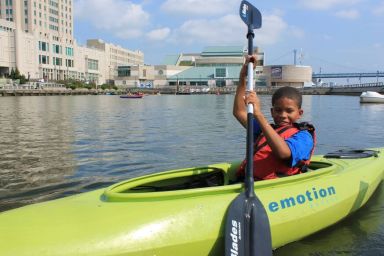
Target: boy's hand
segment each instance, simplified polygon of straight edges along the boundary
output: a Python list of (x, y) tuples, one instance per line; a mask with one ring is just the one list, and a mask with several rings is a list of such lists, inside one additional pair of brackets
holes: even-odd
[(248, 55), (245, 57), (245, 61), (242, 67), (241, 72), (241, 76), (246, 77), (247, 75), (247, 69), (248, 63), (252, 62), (253, 64), (253, 69), (255, 69), (257, 61), (257, 55)]
[(246, 105), (251, 104), (253, 105), (254, 113), (254, 114), (259, 113), (261, 112), (260, 101), (260, 100), (255, 91), (250, 91), (252, 92), (246, 92), (244, 99)]

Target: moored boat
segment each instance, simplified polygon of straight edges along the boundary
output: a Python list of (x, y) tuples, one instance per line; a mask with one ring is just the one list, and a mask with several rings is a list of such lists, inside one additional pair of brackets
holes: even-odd
[[(235, 182), (235, 172), (240, 162), (214, 164), (207, 166), (174, 170), (137, 177), (118, 183), (107, 188), (52, 201), (28, 206), (0, 213), (0, 256), (14, 255), (188, 255), (223, 255), (224, 245), (224, 225), (227, 208), (232, 201), (243, 189), (243, 184)], [(307, 173), (271, 180), (255, 182), (255, 192), (267, 211), (271, 228), (273, 249), (302, 238), (327, 227), (345, 218), (365, 204), (382, 180), (384, 172), (384, 149), (345, 151), (314, 157)]]
[(120, 99), (121, 98), (136, 99), (143, 98), (143, 95), (141, 94), (128, 94), (126, 95), (120, 95)]
[(367, 92), (363, 92), (360, 96), (360, 102), (363, 103), (384, 103), (384, 95), (381, 94), (377, 92), (369, 91), (365, 91)]

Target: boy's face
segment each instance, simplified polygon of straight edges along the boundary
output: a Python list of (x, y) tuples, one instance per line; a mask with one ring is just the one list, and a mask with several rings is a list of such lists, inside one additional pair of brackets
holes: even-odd
[(280, 126), (289, 125), (295, 122), (299, 119), (300, 119), (303, 113), (303, 110), (298, 106), (297, 101), (286, 97), (281, 97), (283, 98), (278, 99), (275, 103), (271, 109), (271, 114), (273, 118), (276, 125)]

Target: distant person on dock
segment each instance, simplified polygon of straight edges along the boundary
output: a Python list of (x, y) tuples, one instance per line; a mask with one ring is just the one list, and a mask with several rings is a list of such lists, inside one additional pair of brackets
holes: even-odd
[[(240, 72), (240, 79), (235, 96), (233, 108), (233, 114), (243, 127), (247, 128), (247, 103), (253, 104), (254, 128), (254, 144), (253, 173), (255, 180), (273, 179), (282, 176), (292, 175), (305, 172), (308, 165), (315, 146), (315, 130), (313, 126), (307, 123), (296, 123), (303, 116), (302, 102), (302, 95), (296, 88), (290, 87), (282, 87), (275, 91), (272, 97), (272, 102), (271, 115), (275, 124), (270, 124), (264, 115), (261, 108), (260, 100), (255, 91), (251, 92), (246, 92), (246, 80), (248, 63), (252, 61), (255, 67), (257, 59), (257, 55), (252, 56), (247, 56), (244, 64)], [(239, 180), (244, 178), (245, 172), (246, 160), (244, 160), (237, 172)]]

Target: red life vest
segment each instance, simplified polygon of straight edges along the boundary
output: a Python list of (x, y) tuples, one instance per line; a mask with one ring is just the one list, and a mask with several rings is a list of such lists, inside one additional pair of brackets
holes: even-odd
[[(255, 141), (254, 146), (254, 155), (253, 162), (254, 160), (253, 174), (255, 179), (260, 180), (271, 179), (278, 178), (278, 174), (288, 175), (292, 175), (304, 172), (306, 168), (310, 163), (310, 159), (301, 161), (295, 166), (291, 168), (290, 164), (277, 158), (272, 152), (272, 150), (268, 144), (264, 135), (260, 134)], [(316, 141), (315, 128), (310, 124), (306, 123), (302, 123), (298, 124), (296, 123), (292, 126), (274, 127), (276, 131), (284, 140), (289, 138), (298, 132), (304, 130), (308, 130), (312, 136), (314, 141), (310, 156), (312, 156), (314, 149)], [(245, 170), (246, 164), (246, 160), (244, 160), (237, 171), (237, 175), (239, 178), (244, 177)]]

